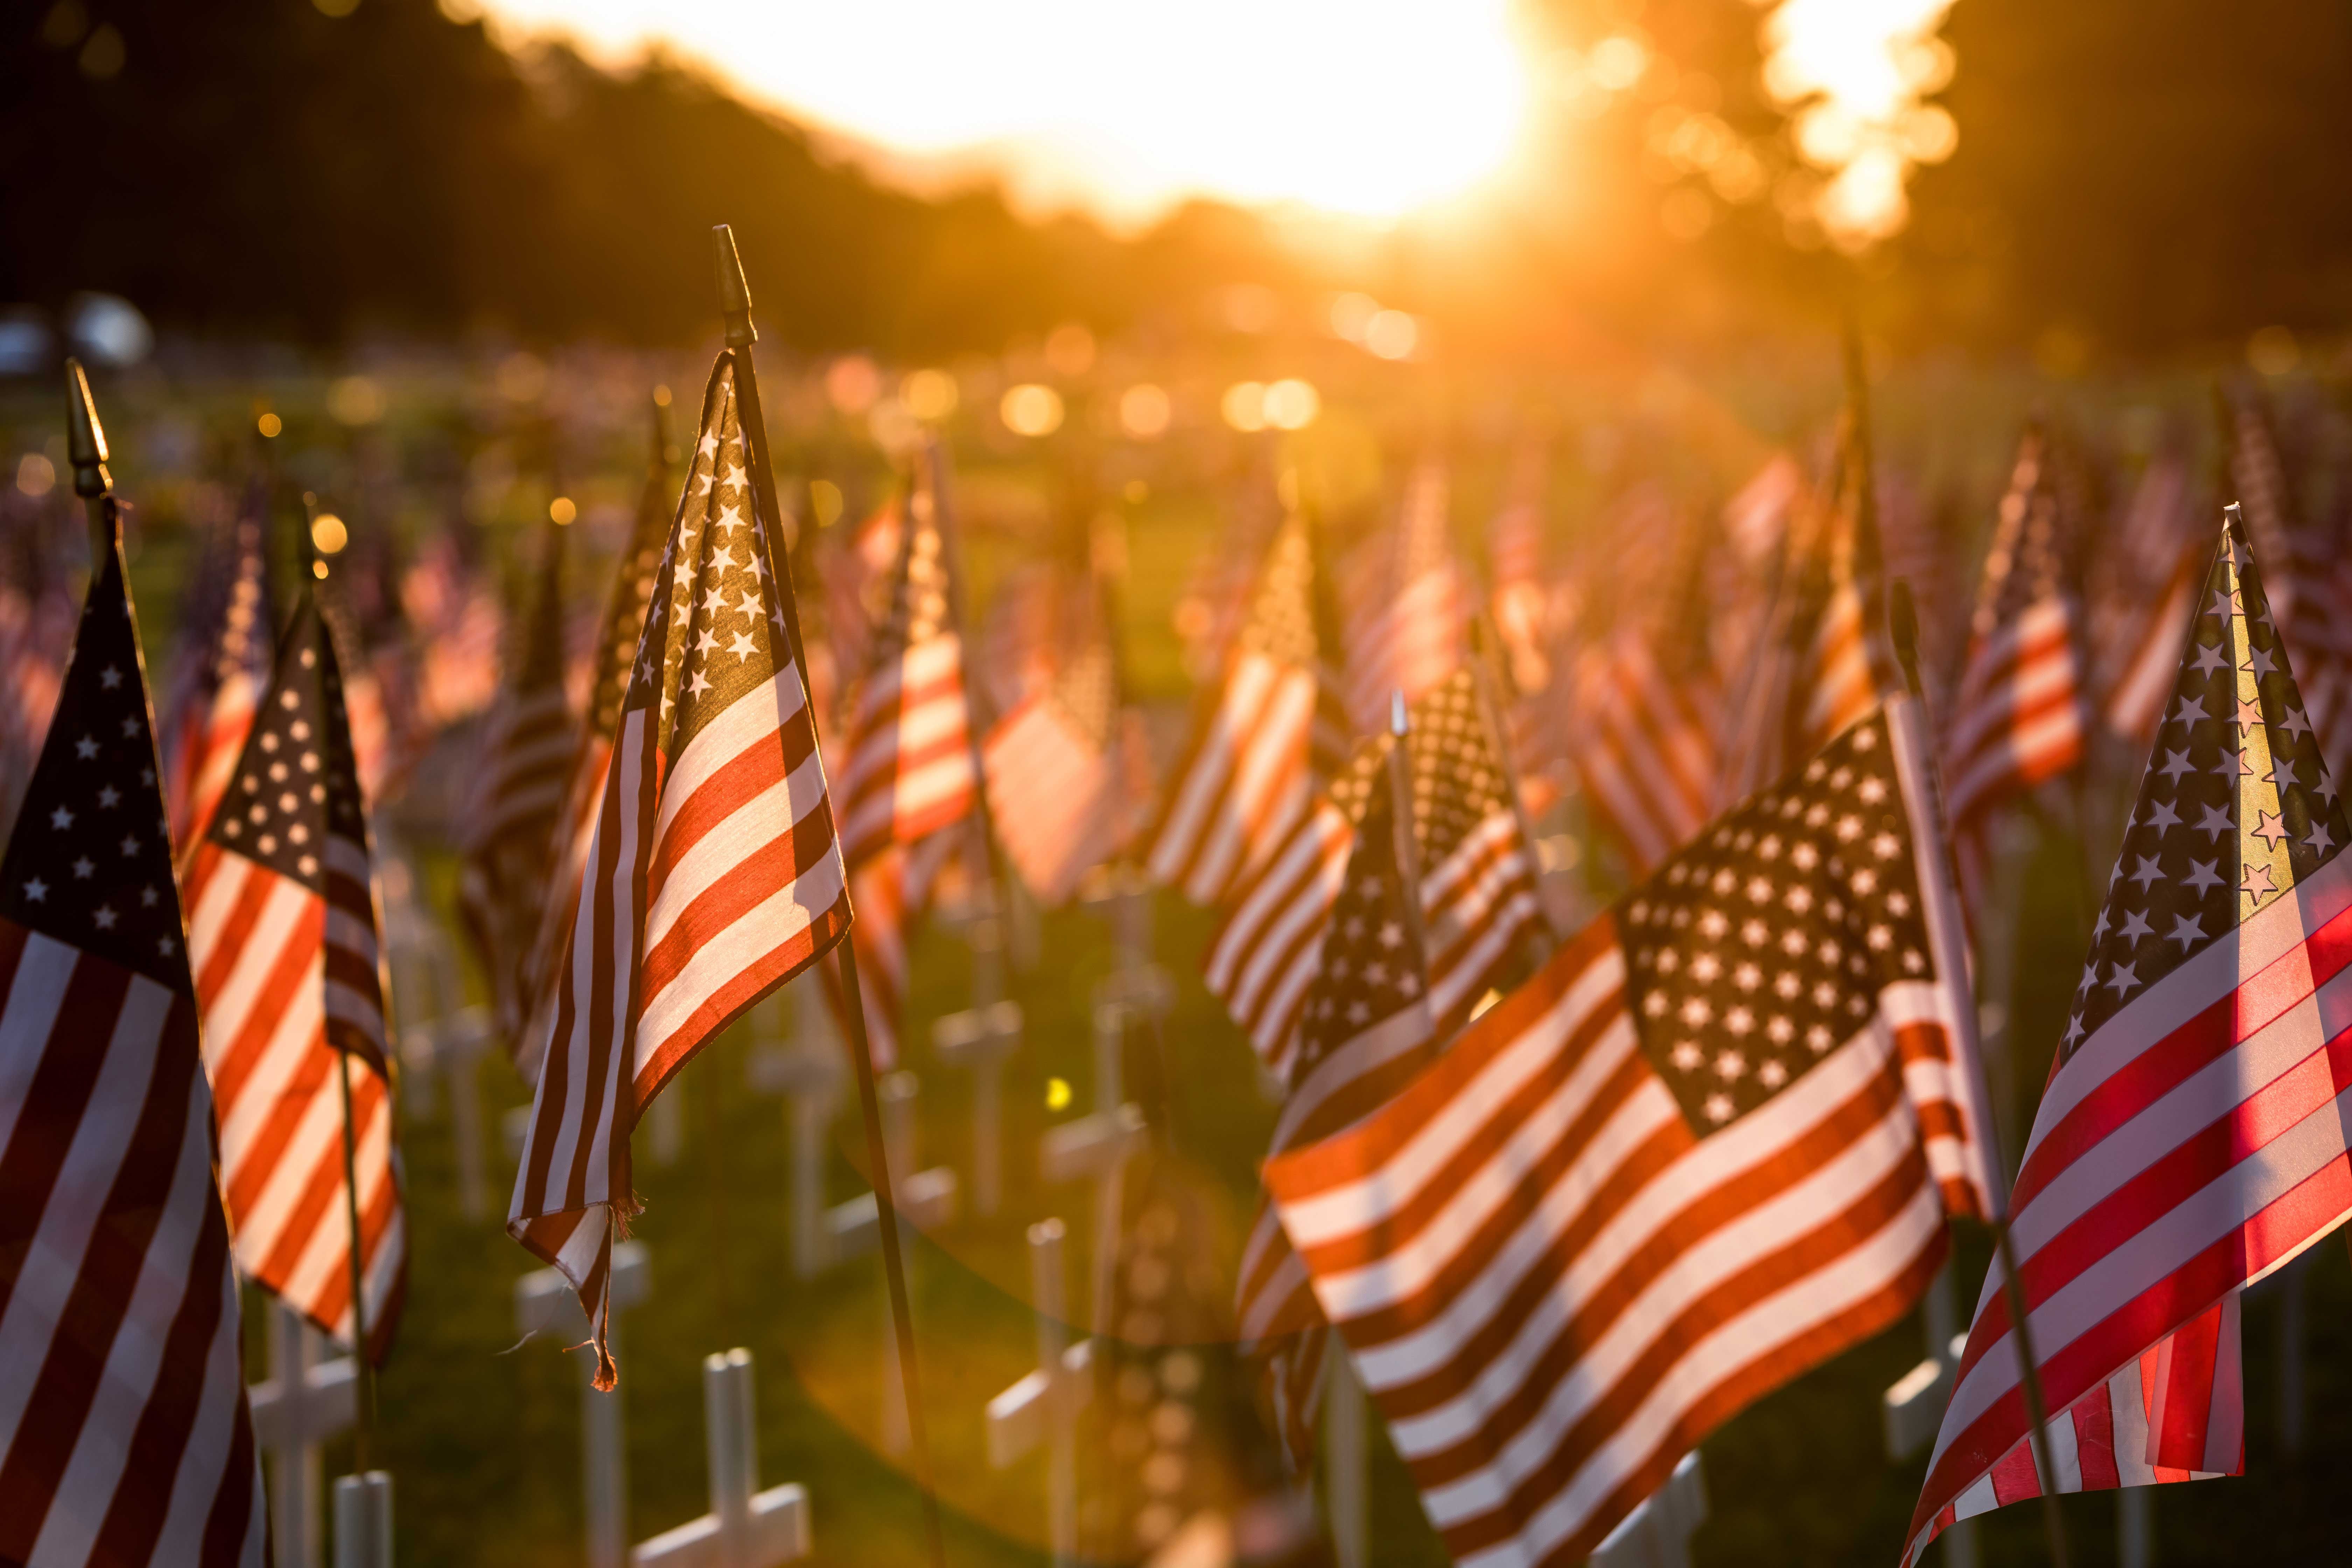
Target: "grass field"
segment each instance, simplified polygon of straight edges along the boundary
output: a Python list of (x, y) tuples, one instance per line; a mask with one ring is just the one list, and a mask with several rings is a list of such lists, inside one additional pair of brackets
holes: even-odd
[[(634, 1229), (651, 1252), (653, 1296), (621, 1325), (632, 1533), (641, 1539), (704, 1510), (700, 1357), (740, 1343), (757, 1355), (761, 1479), (809, 1488), (819, 1562), (864, 1564), (920, 1560), (918, 1498), (901, 1463), (880, 1452), (884, 1308), (879, 1263), (856, 1260), (804, 1284), (791, 1270), (784, 1106), (746, 1088), (745, 1056), (782, 1011), (772, 1005), (712, 1047), (674, 1085), (687, 1131), (682, 1157), (665, 1168), (640, 1155), (636, 1185), (649, 1205)], [(403, 1126), (414, 1252), (407, 1317), (382, 1389), (382, 1453), (397, 1479), (400, 1561), (421, 1564), (554, 1564), (580, 1556), (579, 1357), (541, 1341), (515, 1348), (511, 1289), (530, 1260), (499, 1228), (510, 1169), (491, 1147), (491, 1218), (460, 1217), (449, 1120), (410, 1106)], [(1050, 1214), (1070, 1220), (1075, 1317), (1087, 1321), (1087, 1189), (1041, 1185), (1033, 1152), (1045, 1126), (1092, 1104), (1089, 993), (1112, 961), (1108, 931), (1094, 915), (1070, 910), (1044, 916), (1035, 959), (1013, 978), (1029, 1027), (1007, 1076), (1009, 1191), (1003, 1215), (988, 1224), (966, 1216), (911, 1246), (921, 1363), (952, 1563), (960, 1567), (1042, 1562), (1044, 1472), (1034, 1458), (998, 1473), (984, 1459), (982, 1407), (1034, 1357), (1022, 1228)], [(1923, 1467), (1883, 1456), (1878, 1394), (1920, 1358), (1917, 1321), (1901, 1324), (1740, 1415), (1704, 1446), (1713, 1514), (1695, 1545), (1702, 1564), (1893, 1564)], [(2159, 1563), (2343, 1561), (2341, 1510), (2329, 1479), (2352, 1452), (2352, 1268), (2334, 1240), (2304, 1265), (2306, 1420), (2299, 1453), (2285, 1452), (2280, 1421), (2282, 1279), (2256, 1289), (2247, 1310), (2248, 1478), (2165, 1489), (2155, 1501)], [(1171, 1156), (1207, 1194), (1209, 1250), (1230, 1279), (1274, 1114), (1256, 1090), (1249, 1050), (1195, 978), (1212, 920), (1162, 897), (1156, 956), (1178, 982), (1164, 1042)], [(2105, 877), (2103, 811), (2074, 815), (2063, 804), (2032, 827), (2007, 996), (2023, 1125), (2087, 946), (2086, 875)], [(1880, 424), (1886, 445), (1952, 492), (1962, 517), (1988, 517), (2014, 420), (2034, 395), (2010, 380), (1929, 365), (1889, 382)], [(1130, 506), (1126, 673), (1163, 731), (1180, 725), (1186, 682), (1169, 620), (1176, 595), (1213, 530), (1213, 497), (1173, 484)], [(966, 1078), (929, 1058), (929, 1021), (970, 1000), (968, 958), (951, 933), (929, 929), (916, 942), (906, 1037), (921, 1080), (925, 1156), (968, 1171)], [(1404, 1566), (1445, 1561), (1400, 1466), (1382, 1449), (1374, 1488), (1376, 1562)], [(163, 647), (184, 537), (163, 528), (134, 566), (152, 660)], [(1002, 462), (965, 476), (974, 511), (1003, 517), (1043, 508), (1038, 470)], [(446, 916), (455, 878), (445, 824), (403, 824), (430, 900)], [(1996, 1513), (1980, 1532), (1987, 1564), (2042, 1561), (2037, 1510)], [(2112, 1499), (2065, 1500), (2076, 1563), (2114, 1561)], [(629, 442), (615, 437), (584, 493), (623, 505), (634, 484)], [(862, 1189), (856, 1128), (848, 1114), (835, 1127), (833, 1197)], [(971, 560), (979, 595), (1012, 555), (1013, 533), (975, 529)], [(1955, 1268), (1962, 1302), (1972, 1301), (1990, 1247), (1981, 1232), (1962, 1232)], [(492, 1110), (522, 1103), (526, 1090), (500, 1060), (478, 1069)], [(1464, 528), (1493, 500), (1496, 474), (1467, 475), (1455, 503)], [(118, 473), (137, 500), (142, 456), (118, 435)], [(2151, 394), (2074, 390), (2067, 401), (2139, 406)], [(1612, 893), (1605, 856), (1587, 858), (1591, 900)], [(1053, 1079), (1073, 1089), (1066, 1110), (1046, 1110)], [(2111, 758), (2109, 795), (2137, 764)], [(349, 1444), (330, 1450), (329, 1473), (349, 1468)], [(1751, 406), (1793, 395), (1759, 385)], [(1965, 581), (1927, 590), (1965, 595)]]

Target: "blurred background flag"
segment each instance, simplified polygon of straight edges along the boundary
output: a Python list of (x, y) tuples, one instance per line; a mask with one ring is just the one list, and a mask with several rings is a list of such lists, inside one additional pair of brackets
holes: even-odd
[(551, 873), (556, 863), (567, 784), (579, 759), (580, 731), (567, 699), (564, 677), (562, 568), (566, 529), (548, 523), (533, 603), (522, 626), (522, 642), (483, 727), (459, 887), (459, 913), (490, 984), (494, 1020), (511, 1052), (529, 1019), (529, 960), (542, 910), (551, 901)]
[(859, 919), (853, 929), (868, 1039), (877, 1068), (886, 1071), (897, 1064), (898, 1029), (907, 990), (908, 926), (928, 904), (937, 876), (959, 844), (946, 830), (970, 819), (981, 789), (961, 632), (955, 621), (950, 559), (936, 466), (924, 459), (917, 463), (894, 528), (897, 558), (871, 590), (883, 607), (862, 640), (866, 654), (861, 674), (848, 695), (840, 749), (842, 848)]
[(1446, 466), (1433, 457), (1417, 463), (1408, 475), (1395, 521), (1386, 533), (1360, 544), (1341, 570), (1347, 707), (1358, 731), (1376, 732), (1385, 718), (1391, 692), (1402, 690), (1410, 703), (1460, 665), (1472, 598), (1451, 538), (1450, 484)]
[[(2012, 1195), (2010, 1234), (2050, 1415), (2047, 1435), (2061, 1491), (2147, 1484), (2242, 1469), (2244, 1415), (2236, 1295), (2352, 1215), (2352, 1167), (2335, 1061), (2341, 1039), (2319, 994), (2341, 968), (2352, 912), (2352, 867), (2340, 855), (2348, 829), (2235, 508), (2210, 569), (2169, 710), (2151, 755)], [(1911, 1528), (1906, 1562), (1951, 1522), (2041, 1492), (2019, 1381), (2018, 1331), (1998, 1263), (1985, 1285)]]
[[(243, 1272), (342, 1342), (355, 1344), (352, 1207), (358, 1213), (367, 1352), (380, 1363), (393, 1342), (405, 1290), (407, 1236), (394, 1135), (379, 928), (369, 832), (344, 711), (339, 658), (312, 591), (305, 587), (285, 629), (270, 680), (209, 833), (188, 858), (189, 948), (203, 1010), (205, 1053), (219, 1110), (223, 1191)], [(355, 1066), (347, 1092), (356, 1197), (346, 1187), (346, 1074)]]
[(1196, 705), (1191, 738), (1170, 776), (1150, 841), (1147, 866), (1155, 879), (1201, 905), (1223, 904), (1246, 875), (1262, 866), (1311, 804), (1315, 790), (1339, 770), (1349, 729), (1335, 663), (1342, 656), (1333, 595), (1310, 520), (1294, 511), (1276, 532), (1259, 573), (1247, 616), (1225, 656), (1224, 668)]
[(2078, 477), (2060, 471), (2067, 459), (2047, 431), (2036, 426), (2023, 435), (1988, 551), (1964, 664), (1946, 738), (1947, 799), (1963, 899), (1973, 918), (1982, 918), (1991, 855), (1991, 820), (2004, 803), (2074, 769), (2084, 756), (2085, 724), (2074, 562), (2077, 558), (2084, 505)]
[(164, 784), (175, 845), (193, 847), (205, 832), (245, 744), (260, 691), (269, 676), (275, 622), (270, 603), (267, 553), (268, 489), (258, 479), (249, 486), (242, 507), (209, 529), (182, 601), (160, 721)]

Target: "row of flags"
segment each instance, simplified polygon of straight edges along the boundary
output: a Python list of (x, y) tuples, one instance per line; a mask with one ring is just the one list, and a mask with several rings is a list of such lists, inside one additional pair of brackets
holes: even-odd
[[(2021, 437), (1948, 688), (1920, 695), (1916, 623), (1895, 625), (1867, 439), (1850, 416), (1821, 478), (1776, 459), (1688, 558), (1646, 531), (1620, 554), (1552, 579), (1517, 495), (1495, 527), (1487, 640), (1470, 637), (1458, 566), (1413, 540), (1428, 491), (1416, 473), (1391, 541), (1380, 616), (1351, 615), (1315, 522), (1297, 508), (1270, 536), (1146, 842), (1160, 880), (1223, 914), (1203, 968), (1283, 1096), (1234, 1312), (1293, 1460), (1309, 1458), (1338, 1334), (1458, 1561), (1569, 1561), (1591, 1552), (1712, 1428), (1759, 1395), (1909, 1312), (1945, 1258), (1948, 1219), (1988, 1220), (2014, 1243), (1986, 1284), (1906, 1554), (1956, 1520), (2040, 1492), (2186, 1479), (2242, 1468), (2239, 1293), (2352, 1215), (2326, 987), (2339, 910), (2328, 870), (2345, 838), (2321, 710), (2294, 682), (2337, 679), (2333, 609), (2271, 614), (2250, 543), (2266, 510), (2286, 583), (2331, 606), (2344, 552), (2293, 516), (2262, 410), (2231, 403), (2231, 487), (2247, 499), (2215, 551), (2176, 456), (2150, 462), (2113, 525), (2135, 559), (2101, 572), (2087, 459), (2060, 430), (2036, 424)], [(1969, 935), (1992, 919), (1986, 878), (1999, 815), (2090, 763), (2098, 730), (2156, 744), (2013, 1195), (2000, 1167), (1976, 1037)], [(1427, 795), (1498, 772), (1497, 846), (1533, 873), (1525, 808), (1557, 797), (1563, 763), (1641, 878), (1607, 912), (1542, 961), (1479, 971), (1464, 1008), (1437, 931), (1448, 914), (1429, 827)], [(1408, 787), (1409, 770), (1336, 762), (1319, 714), (1360, 723), (1368, 678), (1391, 680), (1400, 749), (1448, 697), (1475, 716), (1477, 741)], [(1725, 561), (1754, 567), (1747, 604), (1722, 605)], [(1528, 946), (1552, 947), (1529, 898)]]
[[(508, 1226), (578, 1289), (603, 1353), (612, 1241), (632, 1212), (630, 1132), (682, 1064), (745, 1009), (851, 939), (880, 1058), (895, 1037), (908, 930), (947, 876), (986, 877), (994, 847), (1046, 894), (1129, 845), (1162, 881), (1224, 912), (1206, 965), (1284, 1098), (1233, 1308), (1290, 1451), (1303, 1458), (1342, 1345), (1458, 1557), (1500, 1561), (1587, 1552), (1710, 1430), (1753, 1398), (1907, 1312), (1944, 1258), (1948, 1218), (1992, 1220), (2014, 1245), (1986, 1285), (1908, 1549), (1969, 1514), (2041, 1491), (2187, 1479), (2242, 1464), (2236, 1294), (2352, 1213), (2326, 1012), (2346, 826), (2299, 669), (2334, 680), (2334, 566), (2259, 464), (2260, 419), (2232, 426), (2245, 505), (2168, 629), (2084, 610), (2087, 505), (2061, 438), (2032, 429), (2019, 451), (1943, 724), (1901, 673), (1868, 443), (1850, 417), (1820, 479), (1776, 462), (1711, 531), (1628, 551), (1654, 603), (1548, 575), (1527, 489), (1514, 498), (1491, 603), (1452, 549), (1441, 469), (1416, 468), (1394, 522), (1333, 565), (1322, 522), (1286, 496), (1150, 821), (1096, 552), (1074, 550), (1012, 631), (967, 642), (944, 459), (845, 538), (800, 537), (821, 593), (798, 607), (782, 575), (784, 522), (755, 503), (736, 353), (715, 364), (676, 508), (661, 444), (596, 637), (583, 723), (566, 697), (561, 534), (551, 531), (524, 637), (489, 703), (465, 903), (535, 1103)], [(241, 520), (192, 598), (196, 651), (159, 749), (117, 541), (106, 547), (0, 873), (0, 1070), (21, 1086), (0, 1153), (13, 1192), (0, 1333), (37, 1373), (0, 1429), (2, 1554), (29, 1558), (201, 1517), (207, 1560), (254, 1561), (259, 1542), (228, 1263), (380, 1361), (396, 1330), (406, 1266), (360, 709), (333, 615), (307, 584), (271, 648), (257, 528)], [(2177, 670), (2063, 1045), (2012, 1193), (1998, 1174), (1969, 984), (1969, 857), (1990, 812), (2084, 763), (2090, 727), (2168, 641)], [(1541, 908), (1530, 806), (1557, 796), (1559, 766), (1646, 816), (1633, 890), (1563, 941)], [(2126, 510), (2151, 542), (2188, 535), (2178, 481)], [(2252, 539), (2275, 531), (2286, 567), (2265, 594)], [(1727, 560), (1758, 588), (1718, 618)], [(2140, 584), (2181, 575), (2151, 548)]]
[(0, 1557), (26, 1562), (267, 1561), (259, 1470), (246, 1399), (236, 1279), (241, 1273), (379, 1363), (395, 1334), (407, 1272), (373, 858), (335, 641), (306, 586), (271, 657), (248, 646), (268, 629), (251, 578), (236, 569), (209, 584), (230, 649), (196, 674), (174, 756), (188, 801), (214, 796), (210, 816), (176, 838), (100, 429), (76, 370), (75, 478), (91, 506), (95, 567), (49, 724), (0, 866), (0, 1172), (10, 1196), (0, 1252), (0, 1337), (14, 1368), (0, 1423)]

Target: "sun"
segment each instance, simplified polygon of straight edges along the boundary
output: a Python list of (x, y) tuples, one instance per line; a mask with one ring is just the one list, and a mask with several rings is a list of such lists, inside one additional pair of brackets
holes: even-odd
[(1146, 6), (1116, 0), (863, 0), (854, 6), (792, 0), (709, 0), (685, 6), (638, 0), (490, 0), (492, 20), (509, 33), (551, 28), (572, 36), (598, 58), (624, 58), (656, 42), (700, 60), (751, 95), (904, 158), (988, 166), (1029, 206), (1079, 205), (1118, 225), (1139, 223), (1195, 195), (1254, 205), (1292, 203), (1362, 218), (1390, 219), (1475, 185), (1511, 156), (1528, 112), (1528, 79), (1506, 0), (1204, 0), (1180, 6)]

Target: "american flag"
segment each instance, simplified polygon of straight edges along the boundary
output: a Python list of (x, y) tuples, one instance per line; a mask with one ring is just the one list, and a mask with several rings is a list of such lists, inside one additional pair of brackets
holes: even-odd
[(1496, 631), (1507, 655), (1512, 683), (1522, 693), (1544, 690), (1551, 679), (1550, 655), (1562, 615), (1564, 584), (1551, 580), (1547, 573), (1544, 500), (1548, 479), (1548, 455), (1542, 445), (1530, 441), (1514, 456), (1505, 502), (1487, 526), (1487, 551), (1490, 577), (1489, 610)]
[(875, 632), (868, 658), (850, 700), (840, 781), (842, 845), (847, 864), (856, 868), (887, 844), (910, 844), (969, 816), (976, 795), (971, 728), (963, 672), (962, 642), (952, 614), (947, 548), (935, 476), (925, 462), (906, 503), (908, 521), (887, 586), (887, 608)]
[(565, 687), (562, 583), (564, 530), (551, 523), (534, 604), (523, 631), (524, 643), (491, 712), (483, 735), (460, 876), (458, 910), (490, 983), (494, 1019), (513, 1057), (530, 1015), (530, 964), (559, 848), (567, 789), (579, 751), (579, 729), (570, 708)]
[[(912, 922), (928, 904), (933, 879), (954, 846), (948, 830), (970, 820), (980, 797), (972, 712), (954, 605), (941, 460), (935, 448), (919, 458), (897, 529), (898, 552), (887, 574), (877, 580), (876, 600), (884, 606), (866, 643), (866, 663), (848, 699), (841, 784), (843, 850), (861, 917), (853, 931), (870, 1047), (883, 1071), (895, 1065), (908, 977), (907, 940)], [(838, 987), (838, 974), (828, 971), (827, 984)]]
[(2251, 542), (2272, 565), (2271, 596), (2323, 753), (2342, 762), (2352, 741), (2352, 565), (2339, 542), (2308, 524), (2290, 477), (2267, 406), (2254, 391), (2224, 398), (2228, 481), (2242, 509)]
[(15, 1563), (264, 1563), (266, 1547), (259, 1470), (246, 1397), (237, 1288), (214, 1170), (214, 1109), (199, 1051), (197, 1008), (186, 957), (137, 634), (118, 545), (99, 562), (52, 725), (0, 867), (0, 1158), (8, 1199), (0, 1209), (0, 1559)]
[(1344, 763), (1348, 726), (1332, 663), (1339, 646), (1331, 592), (1307, 518), (1295, 513), (1286, 520), (1267, 552), (1246, 618), (1228, 651), (1223, 675), (1196, 707), (1192, 735), (1171, 777), (1149, 838), (1148, 868), (1154, 879), (1202, 906), (1223, 903), (1244, 878), (1264, 864), (1311, 805), (1315, 790)]
[(256, 482), (241, 511), (214, 527), (183, 601), (161, 720), (164, 785), (174, 844), (193, 846), (208, 824), (243, 748), (270, 667), (272, 626), (265, 548), (268, 488)]
[[(1506, 979), (1528, 937), (1545, 927), (1537, 889), (1538, 860), (1511, 797), (1512, 785), (1496, 722), (1471, 670), (1465, 667), (1412, 706), (1406, 746), (1432, 1004), (1441, 1030), (1457, 1028), (1486, 990)], [(1244, 883), (1204, 960), (1205, 981), (1249, 1037), (1265, 1066), (1286, 1082), (1296, 1082), (1302, 1011), (1321, 965), (1322, 951), (1367, 803), (1385, 787), (1387, 754), (1394, 741), (1384, 735), (1370, 740), (1258, 874)]]
[(1841, 423), (1829, 484), (1807, 495), (1782, 536), (1779, 586), (1750, 658), (1747, 680), (1726, 711), (1738, 728), (1727, 736), (1718, 803), (1739, 801), (1851, 726), (1874, 707), (1882, 686), (1884, 613), (1881, 550), (1857, 439), (1855, 416), (1850, 411)]
[(2104, 723), (2113, 734), (2143, 747), (2152, 741), (2177, 674), (2182, 638), (2210, 561), (2210, 546), (2196, 519), (2186, 458), (2169, 447), (2152, 456), (2132, 486), (2114, 533), (2091, 561), (2090, 635), (2094, 687)]
[(48, 727), (62, 679), (64, 658), (72, 637), (77, 610), (64, 584), (64, 571), (47, 537), (61, 526), (48, 508), (31, 508), (21, 495), (0, 491), (0, 829), (12, 823), (19, 794), (28, 780)]
[(1223, 520), (1215, 546), (1199, 555), (1173, 609), (1172, 626), (1182, 644), (1184, 669), (1196, 683), (1205, 684), (1216, 677), (1250, 611), (1261, 565), (1272, 541), (1290, 513), (1284, 496), (1296, 483), (1295, 477), (1276, 473), (1271, 444), (1246, 447), (1224, 483)]
[[(845, 684), (862, 672), (870, 661), (875, 637), (888, 610), (893, 572), (902, 553), (906, 532), (906, 496), (897, 492), (848, 532), (850, 537), (836, 547), (817, 551), (826, 646)], [(829, 705), (820, 704), (819, 712), (828, 722), (832, 716)]]
[[(1330, 1135), (1376, 1111), (1434, 1058), (1442, 1038), (1428, 982), (1427, 957), (1398, 818), (1405, 810), (1384, 766), (1375, 774), (1303, 1011), (1291, 1087), (1278, 1117), (1272, 1146), (1276, 1157)], [(1302, 1468), (1313, 1452), (1328, 1336), (1318, 1317), (1306, 1269), (1286, 1239), (1269, 1204), (1262, 1201), (1241, 1266), (1236, 1309), (1242, 1346), (1258, 1360), (1278, 1434), (1295, 1465)]]
[(1383, 722), (1392, 693), (1402, 689), (1410, 702), (1450, 674), (1461, 664), (1472, 600), (1451, 542), (1448, 475), (1442, 462), (1424, 460), (1410, 472), (1393, 530), (1359, 547), (1343, 575), (1345, 687), (1348, 710), (1360, 731), (1372, 732)]
[(1033, 893), (1045, 905), (1060, 904), (1071, 896), (1084, 874), (1118, 849), (1126, 826), (1135, 747), (1128, 743), (1118, 704), (1113, 650), (1098, 611), (1087, 616), (1087, 628), (1059, 649), (1053, 672), (995, 724), (982, 746), (992, 823), (1007, 857)]
[(1925, 779), (1930, 757), (1914, 701), (1898, 696), (1738, 810), (1565, 946), (1532, 981), (1483, 1015), (1439, 1062), (1356, 1128), (1268, 1161), (1264, 1177), (1326, 1320), (1341, 1333), (1451, 1553), (1465, 1565), (1580, 1561), (1713, 1428), (1754, 1399), (1903, 1317), (1942, 1262), (1948, 1213), (1992, 1213), (1965, 953)]
[(400, 579), (400, 600), (414, 643), (414, 720), (420, 732), (410, 740), (419, 747), (444, 728), (488, 710), (498, 692), (500, 644), (506, 632), (498, 595), (462, 548), (455, 527), (439, 531)]
[(1987, 554), (1965, 661), (1946, 740), (1948, 801), (1963, 897), (1970, 913), (1980, 916), (1991, 855), (1990, 824), (2004, 803), (2074, 769), (2084, 753), (2084, 687), (2071, 556), (2077, 544), (2081, 498), (2060, 468), (2064, 459), (2045, 430), (2029, 426), (2021, 443)]
[(1591, 809), (1622, 846), (1635, 874), (1645, 874), (1705, 826), (1717, 780), (1707, 696), (1698, 682), (1672, 677), (1638, 627), (1625, 625), (1578, 654), (1566, 694), (1567, 751)]
[(270, 681), (208, 834), (187, 857), (188, 943), (202, 1011), (205, 1053), (220, 1116), (222, 1186), (242, 1271), (344, 1342), (354, 1342), (342, 1076), (349, 1070), (368, 1350), (381, 1362), (394, 1334), (405, 1285), (406, 1243), (389, 1079), (381, 948), (368, 829), (346, 721), (336, 647), (307, 588), (285, 627)]
[(617, 559), (597, 631), (585, 710), (565, 788), (541, 903), (521, 986), (530, 1010), (524, 1026), (508, 1040), (516, 1067), (527, 1081), (535, 1083), (551, 1026), (554, 984), (572, 931), (582, 879), (593, 846), (614, 744), (637, 650), (669, 532), (675, 477), (665, 422), (657, 405), (646, 479), (629, 535)]
[(614, 1225), (639, 1209), (631, 1182), (629, 1136), (645, 1108), (704, 1041), (835, 946), (850, 925), (847, 885), (804, 685), (787, 640), (789, 585), (773, 576), (776, 520), (759, 517), (751, 489), (732, 353), (720, 354), (706, 391), (691, 470), (659, 570), (620, 720), (598, 820), (556, 983), (550, 1035), (507, 1226), (520, 1243), (562, 1272), (578, 1291), (598, 1347), (600, 1388), (616, 1378), (607, 1346), (607, 1289)]
[[(2348, 830), (2245, 534), (2233, 520), (2210, 568), (2170, 705), (2152, 753), (2011, 1198), (2010, 1231), (2047, 1411), (2054, 1486), (2062, 1491), (2137, 1484), (2241, 1468), (2243, 1420), (2234, 1296), (2352, 1215), (2352, 1157), (2338, 1101), (2346, 1037), (2328, 990), (2352, 950), (2352, 864), (2341, 853)], [(1907, 1558), (1951, 1522), (2042, 1491), (2030, 1454), (2011, 1310), (1997, 1265), (1984, 1289), (1913, 1523)]]

